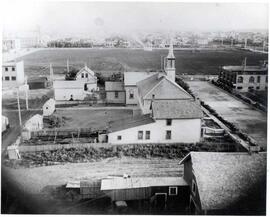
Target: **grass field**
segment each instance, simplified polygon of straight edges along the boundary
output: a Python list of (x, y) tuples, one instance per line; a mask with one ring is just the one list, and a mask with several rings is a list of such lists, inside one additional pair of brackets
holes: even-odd
[[(104, 72), (123, 71), (159, 70), (161, 67), (161, 57), (168, 55), (168, 50), (162, 49), (150, 51), (126, 49), (49, 49), (35, 52), (19, 58), (25, 60), (25, 71), (28, 76), (49, 75), (49, 63), (53, 64), (55, 74), (61, 74), (66, 66), (66, 60), (69, 58), (70, 66), (81, 68), (86, 62), (90, 68), (97, 72), (100, 71)], [(251, 65), (258, 64), (260, 60), (268, 59), (267, 54), (263, 54), (240, 50), (203, 50), (194, 52), (191, 50), (175, 50), (176, 64), (176, 68), (177, 74), (217, 74), (221, 65), (237, 65), (241, 64), (244, 58), (247, 57), (247, 64)]]

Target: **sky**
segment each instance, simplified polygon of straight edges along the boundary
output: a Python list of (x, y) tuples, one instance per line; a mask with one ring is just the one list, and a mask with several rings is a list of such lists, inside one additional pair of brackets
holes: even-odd
[(2, 10), (2, 19), (4, 31), (18, 31), (26, 29), (33, 29), (39, 26), (42, 32), (57, 35), (98, 34), (108, 34), (112, 33), (131, 34), (135, 32), (146, 31), (150, 32), (157, 31), (230, 31), (264, 29), (268, 29), (268, 5), (262, 2), (256, 3), (202, 3), (172, 2), (168, 3), (162, 2), (89, 2), (85, 1), (81, 2), (48, 1), (27, 1), (6, 1)]

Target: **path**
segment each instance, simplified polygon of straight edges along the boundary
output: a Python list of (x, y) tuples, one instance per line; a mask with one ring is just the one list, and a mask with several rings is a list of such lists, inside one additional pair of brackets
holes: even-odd
[(214, 109), (225, 119), (233, 123), (241, 130), (246, 133), (252, 138), (263, 148), (267, 149), (267, 114), (255, 109), (251, 106), (244, 103), (240, 100), (233, 97), (228, 93), (205, 81), (187, 81), (193, 93), (199, 97), (203, 101)]

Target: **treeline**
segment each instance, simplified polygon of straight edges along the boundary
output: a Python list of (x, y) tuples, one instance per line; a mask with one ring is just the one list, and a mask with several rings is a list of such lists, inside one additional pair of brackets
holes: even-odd
[(91, 48), (93, 47), (93, 43), (91, 42), (75, 41), (77, 42), (63, 41), (50, 41), (52, 42), (48, 42), (47, 45), (49, 47), (67, 48), (74, 47), (79, 47), (77, 48), (84, 47)]

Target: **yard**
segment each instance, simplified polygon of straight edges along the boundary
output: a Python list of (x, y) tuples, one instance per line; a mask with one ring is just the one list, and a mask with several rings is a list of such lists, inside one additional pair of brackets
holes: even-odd
[(132, 117), (133, 113), (132, 109), (125, 109), (119, 108), (115, 109), (107, 108), (89, 108), (86, 107), (82, 108), (77, 108), (59, 109), (55, 112), (56, 116), (61, 117), (64, 121), (62, 128), (88, 128), (97, 129), (101, 130), (106, 128), (108, 126), (108, 122), (126, 118), (131, 117)]

